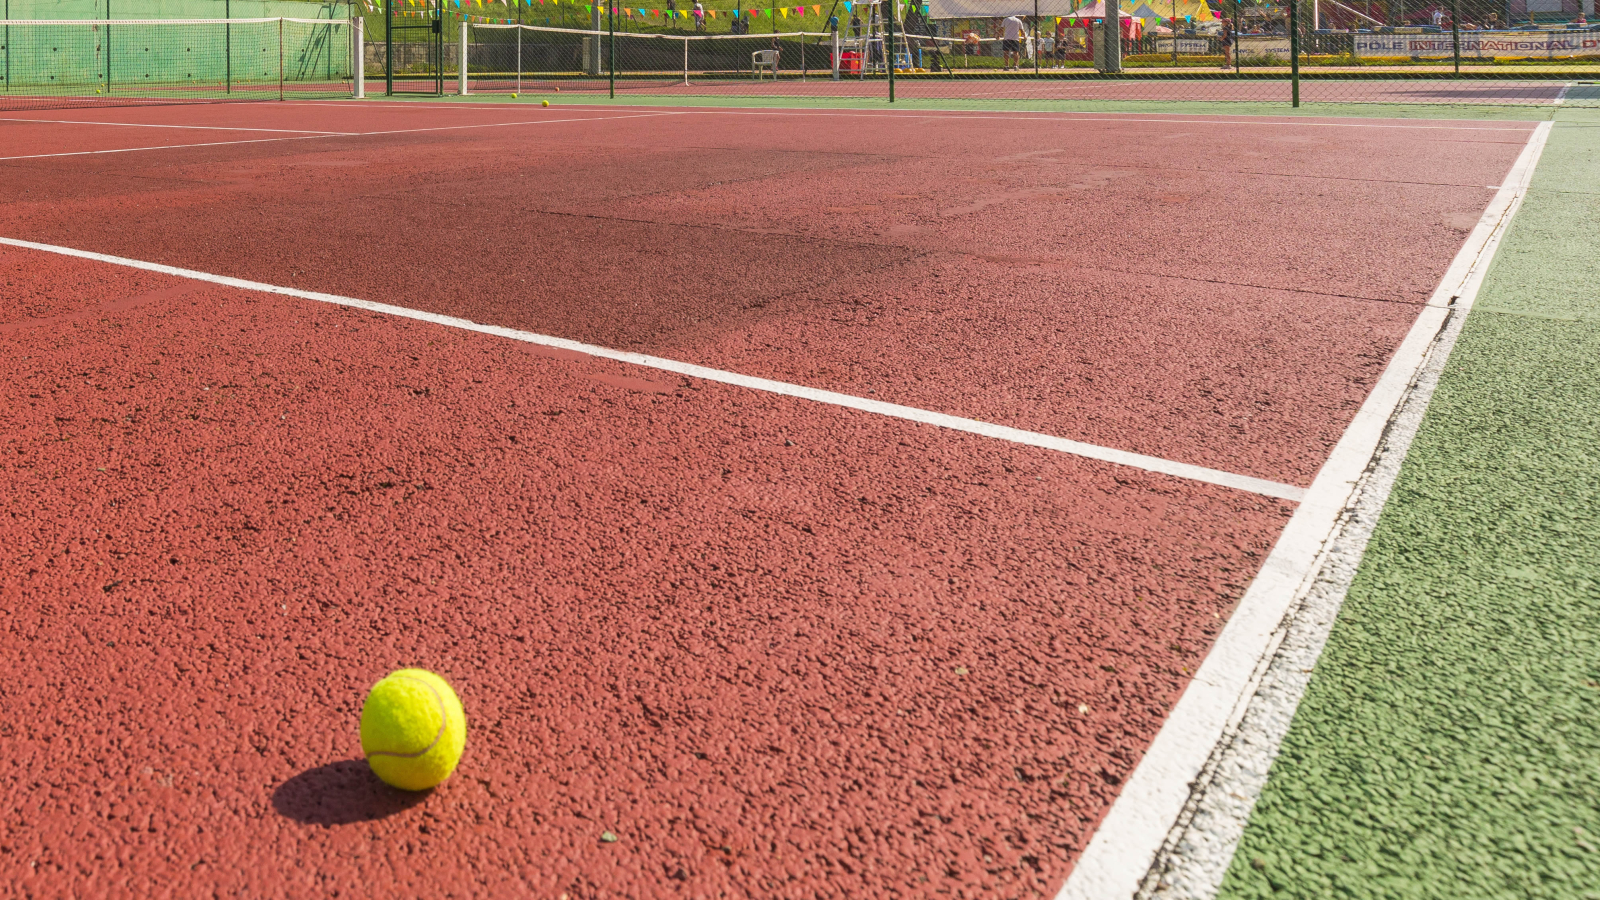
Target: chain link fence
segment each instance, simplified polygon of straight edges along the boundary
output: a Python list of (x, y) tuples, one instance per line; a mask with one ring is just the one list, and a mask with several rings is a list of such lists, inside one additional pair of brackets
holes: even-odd
[[(656, 5), (627, 7), (540, 0), (446, 0), (442, 9), (429, 0), (396, 0), (395, 15), (439, 18), (445, 31), (447, 87), (479, 92), (655, 92), (663, 95), (1017, 101), (1178, 101), (1328, 104), (1600, 105), (1600, 27), (1588, 24), (1591, 0), (1300, 0), (1280, 4), (1253, 0), (1126, 0), (1085, 4), (1076, 0), (931, 0), (927, 3), (839, 0), (824, 4), (749, 7), (741, 0), (657, 0)], [(368, 78), (382, 74), (371, 45), (383, 43), (383, 7), (357, 4), (369, 20)]]

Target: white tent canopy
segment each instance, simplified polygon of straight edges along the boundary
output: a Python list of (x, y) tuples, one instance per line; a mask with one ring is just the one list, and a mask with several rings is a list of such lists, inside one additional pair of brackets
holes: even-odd
[(1071, 0), (1038, 0), (1036, 8), (1034, 0), (926, 0), (930, 17), (935, 19), (958, 18), (1003, 18), (1009, 16), (1033, 16), (1036, 10), (1039, 16), (1064, 16), (1073, 12), (1076, 4)]

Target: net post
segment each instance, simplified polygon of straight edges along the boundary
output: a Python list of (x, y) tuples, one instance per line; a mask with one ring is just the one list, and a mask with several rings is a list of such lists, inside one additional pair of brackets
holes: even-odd
[(885, 17), (887, 32), (885, 54), (888, 71), (888, 102), (892, 104), (895, 100), (895, 18), (898, 11), (899, 0), (888, 0), (890, 7)]
[(279, 98), (281, 102), (284, 98), (285, 64), (284, 31), (284, 20), (280, 17), (278, 21), (279, 65)]
[(1458, 78), (1460, 74), (1461, 56), (1459, 18), (1459, 0), (1451, 0), (1452, 43), (1453, 47), (1454, 73)]
[(1300, 105), (1300, 78), (1299, 55), (1300, 40), (1298, 11), (1300, 0), (1289, 0), (1289, 24), (1292, 107), (1297, 109)]
[(463, 16), (459, 30), (458, 61), (458, 95), (465, 96), (469, 95), (468, 72), (468, 21)]
[(364, 70), (364, 19), (352, 5), (352, 17), (351, 21), (352, 29), (353, 55), (353, 99), (365, 99)]

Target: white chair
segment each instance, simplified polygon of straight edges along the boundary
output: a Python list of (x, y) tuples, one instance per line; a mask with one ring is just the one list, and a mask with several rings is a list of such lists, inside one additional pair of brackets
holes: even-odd
[(752, 76), (758, 80), (760, 79), (762, 70), (769, 71), (776, 80), (778, 59), (778, 50), (760, 50), (752, 52)]

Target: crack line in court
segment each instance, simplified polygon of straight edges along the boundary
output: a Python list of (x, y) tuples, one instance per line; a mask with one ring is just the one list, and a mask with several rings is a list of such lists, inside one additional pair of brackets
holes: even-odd
[(332, 294), (298, 289), (67, 247), (0, 237), (0, 245), (47, 252), (208, 282), (234, 288), (288, 296), (401, 317), (642, 366), (694, 378), (886, 416), (1055, 451), (1127, 467), (1294, 502), (1302, 501), (1307, 490), (1298, 486), (941, 413), (625, 351), (465, 319)]

